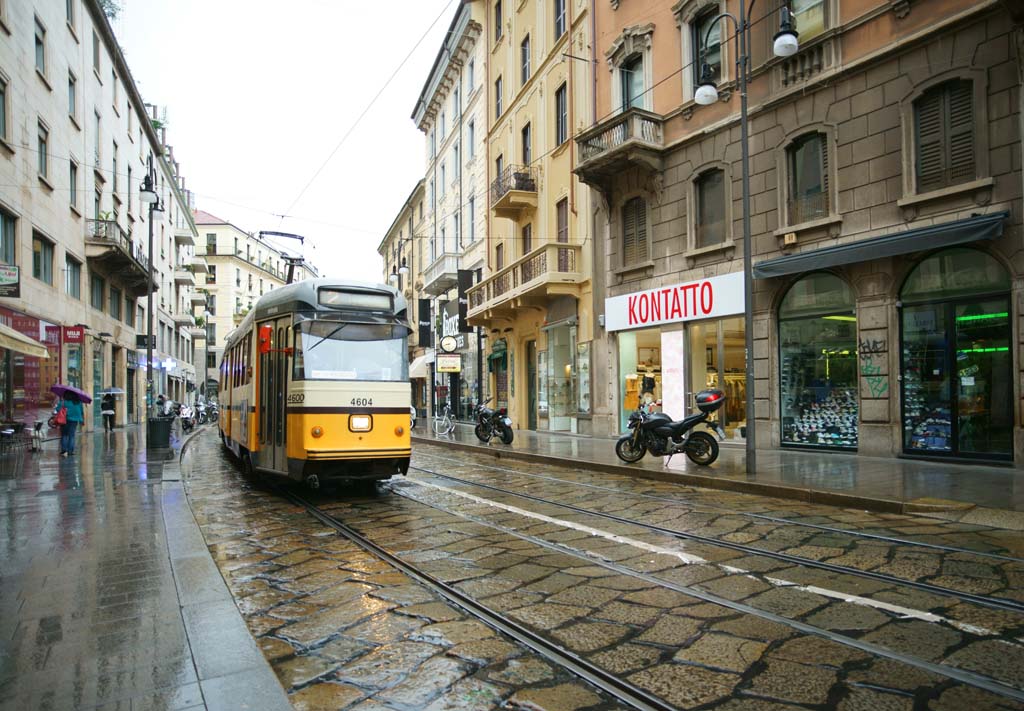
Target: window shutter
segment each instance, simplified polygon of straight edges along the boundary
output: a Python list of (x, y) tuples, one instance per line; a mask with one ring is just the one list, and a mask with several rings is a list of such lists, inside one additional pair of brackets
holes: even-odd
[(637, 198), (634, 199), (636, 214), (636, 222), (637, 226), (636, 233), (636, 243), (637, 263), (649, 260), (646, 221), (646, 206), (643, 200)]
[(636, 246), (636, 226), (635, 211), (634, 207), (635, 199), (627, 202), (624, 206), (622, 211), (623, 221), (623, 257), (622, 261), (623, 265), (628, 265), (637, 261)]
[(917, 186), (919, 191), (926, 191), (942, 187), (944, 183), (944, 171), (943, 91), (930, 91), (916, 101), (915, 122), (915, 134), (917, 161)]
[(830, 204), (829, 171), (828, 143), (826, 134), (820, 132), (817, 136), (821, 158), (821, 182), (823, 194), (822, 195), (822, 211), (821, 216), (826, 216), (831, 213)]
[(956, 183), (973, 180), (976, 175), (974, 143), (974, 123), (972, 99), (972, 83), (968, 81), (958, 81), (949, 85), (948, 99), (949, 103), (949, 183)]

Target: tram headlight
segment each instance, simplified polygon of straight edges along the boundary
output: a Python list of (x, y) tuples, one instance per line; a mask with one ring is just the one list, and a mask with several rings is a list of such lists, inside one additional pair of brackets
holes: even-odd
[(311, 431), (311, 435), (315, 438), (321, 438), (323, 434), (323, 428), (319, 426), (314, 426)]
[(399, 437), (403, 435), (405, 431), (403, 426), (399, 425), (397, 426), (396, 426), (394, 431), (396, 436), (400, 436)]
[(351, 415), (349, 421), (349, 427), (352, 432), (364, 432), (370, 430), (372, 421), (371, 416), (367, 415)]

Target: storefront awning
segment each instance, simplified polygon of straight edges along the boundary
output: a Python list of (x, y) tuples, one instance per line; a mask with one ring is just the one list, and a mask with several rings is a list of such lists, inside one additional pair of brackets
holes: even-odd
[(502, 349), (500, 350), (496, 350), (487, 356), (489, 372), (507, 371), (507, 350)]
[(964, 220), (939, 224), (895, 233), (884, 236), (782, 257), (757, 263), (753, 267), (753, 278), (762, 279), (807, 272), (830, 267), (863, 262), (915, 252), (998, 238), (1002, 235), (1004, 220), (1010, 215), (1007, 211), (973, 216)]
[(40, 358), (49, 358), (49, 353), (45, 345), (29, 337), (24, 335), (10, 327), (0, 324), (0, 346), (19, 353)]
[(434, 361), (434, 357), (432, 353), (416, 357), (410, 366), (409, 375), (410, 379), (417, 378), (428, 378), (428, 364), (433, 363)]

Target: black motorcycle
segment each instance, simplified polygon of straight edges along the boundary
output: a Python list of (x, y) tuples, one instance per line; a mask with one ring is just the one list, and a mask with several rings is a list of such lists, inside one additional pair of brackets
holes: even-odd
[(709, 415), (721, 408), (725, 401), (725, 394), (719, 390), (705, 390), (696, 394), (695, 401), (700, 412), (674, 422), (666, 413), (649, 413), (644, 407), (635, 411), (629, 416), (628, 425), (631, 432), (621, 437), (617, 442), (615, 448), (616, 455), (623, 461), (630, 463), (638, 461), (648, 452), (655, 456), (671, 456), (684, 452), (688, 458), (699, 465), (711, 465), (719, 456), (719, 447), (715, 437), (705, 431), (693, 431), (699, 424), (706, 423), (707, 427), (724, 439), (721, 429), (709, 420)]
[(475, 408), (474, 417), (477, 423), (473, 431), (480, 441), (487, 443), (494, 437), (498, 437), (503, 444), (511, 444), (514, 436), (510, 420), (507, 416), (506, 408), (491, 409), (480, 404)]

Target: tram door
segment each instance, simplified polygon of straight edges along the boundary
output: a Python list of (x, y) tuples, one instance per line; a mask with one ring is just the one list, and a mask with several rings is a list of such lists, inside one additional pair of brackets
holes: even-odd
[(280, 472), (287, 472), (286, 428), (286, 410), (288, 373), (291, 366), (291, 355), (289, 349), (291, 338), (291, 324), (289, 318), (261, 323), (258, 327), (261, 339), (265, 332), (269, 333), (269, 351), (260, 353), (259, 400), (259, 418), (260, 466)]

